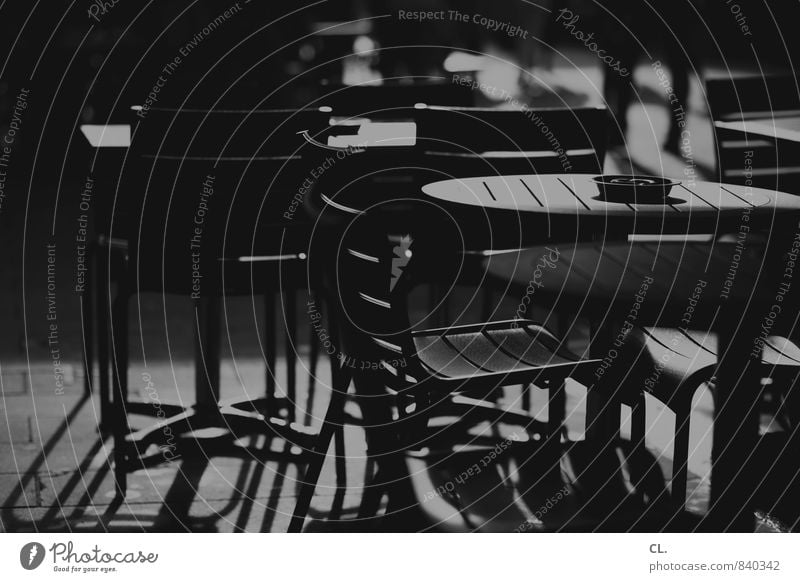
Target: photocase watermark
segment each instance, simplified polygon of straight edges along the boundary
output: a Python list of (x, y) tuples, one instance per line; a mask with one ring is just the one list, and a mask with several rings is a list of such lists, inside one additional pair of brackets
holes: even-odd
[(30, 542), (23, 546), (20, 551), (20, 565), (26, 570), (33, 570), (40, 566), (45, 559), (46, 553), (44, 546), (42, 544), (35, 542)]
[[(741, 220), (736, 237), (736, 244), (734, 251), (720, 294), (721, 299), (728, 299), (736, 277), (739, 268), (742, 255), (744, 253), (747, 240), (750, 230), (749, 223), (753, 205), (749, 204), (742, 211)], [(753, 150), (748, 150), (744, 152), (744, 168), (745, 186), (744, 197), (746, 201), (752, 198), (752, 176)]]
[(528, 519), (517, 527), (512, 533), (523, 533), (541, 525), (541, 518), (554, 508), (556, 505), (570, 494), (569, 487), (565, 485), (551, 496), (534, 513), (533, 511), (532, 519)]
[[(680, 329), (673, 329), (671, 333), (671, 340), (668, 342), (673, 349), (665, 351), (662, 355), (655, 363), (654, 368), (650, 375), (644, 382), (645, 389), (652, 391), (656, 387), (665, 368), (669, 361), (678, 353), (677, 348), (681, 342), (685, 340), (685, 337)], [(688, 304), (684, 312), (681, 320), (681, 324), (684, 328), (688, 328), (693, 317), (696, 305), (707, 285), (705, 280), (699, 279), (691, 295), (688, 300)]]
[(80, 195), (79, 207), (80, 213), (77, 219), (77, 230), (75, 238), (76, 276), (75, 292), (81, 293), (85, 290), (86, 274), (88, 272), (87, 259), (87, 247), (89, 239), (88, 229), (89, 227), (89, 214), (94, 184), (94, 180), (91, 176), (87, 176), (85, 183)]
[(547, 140), (552, 150), (558, 158), (565, 173), (573, 169), (566, 150), (562, 146), (558, 137), (550, 128), (537, 110), (520, 101), (508, 91), (486, 83), (477, 81), (470, 76), (461, 76), (455, 73), (452, 78), (453, 83), (463, 86), (467, 86), (473, 90), (481, 90), (484, 94), (499, 98), (515, 109), (522, 112), (537, 127)]
[[(73, 541), (54, 543), (48, 550), (52, 559), (53, 571), (67, 573), (109, 573), (118, 572), (118, 565), (153, 564), (157, 562), (160, 554), (152, 552), (144, 552), (140, 550), (132, 551), (105, 551), (97, 545), (89, 549), (77, 551)], [(41, 547), (42, 557), (45, 549), (40, 544), (36, 544)]]
[(745, 15), (740, 5), (732, 0), (724, 0), (725, 5), (728, 7), (730, 12), (733, 16), (743, 36), (752, 36), (752, 31), (751, 31)]
[(48, 350), (52, 365), (55, 386), (54, 393), (59, 396), (64, 395), (65, 375), (65, 367), (61, 360), (56, 294), (56, 243), (50, 243), (46, 244), (47, 256), (46, 319), (48, 323), (47, 340)]
[(575, 28), (580, 19), (580, 15), (567, 8), (560, 9), (556, 18), (556, 23), (560, 23), (569, 34), (582, 43), (591, 52), (596, 55), (598, 59), (604, 63), (612, 70), (617, 73), (622, 77), (628, 77), (632, 74), (627, 68), (622, 67), (621, 60), (610, 55), (608, 55), (606, 50), (602, 49), (594, 39), (595, 33), (587, 33)]
[(337, 351), (327, 330), (322, 324), (323, 317), (317, 308), (315, 300), (312, 299), (307, 302), (307, 312), (313, 328), (318, 340), (328, 355), (333, 355)]
[(328, 331), (322, 324), (323, 317), (317, 307), (316, 302), (312, 299), (307, 302), (307, 312), (314, 332), (323, 348), (328, 355), (335, 355), (343, 367), (362, 370), (373, 370), (386, 369), (387, 365), (397, 370), (398, 369), (404, 368), (408, 365), (405, 357), (388, 360), (376, 361), (361, 360), (361, 359), (348, 355), (337, 349)]
[(6, 197), (6, 184), (8, 176), (7, 168), (9, 167), (11, 160), (11, 156), (16, 139), (22, 125), (23, 113), (28, 106), (29, 89), (21, 88), (17, 95), (9, 125), (0, 143), (0, 213), (1, 215)]
[(423, 498), (423, 503), (446, 494), (453, 494), (457, 484), (463, 485), (471, 478), (479, 475), (482, 471), (488, 467), (513, 443), (520, 440), (516, 432), (511, 435), (496, 445), (479, 461), (460, 473), (457, 477), (441, 485), (434, 490), (426, 493)]
[(398, 21), (425, 22), (442, 21), (464, 23), (472, 23), (492, 32), (499, 32), (511, 38), (519, 38), (527, 41), (530, 34), (528, 30), (509, 21), (504, 21), (491, 18), (478, 13), (468, 13), (453, 9), (432, 11), (416, 10), (398, 10), (397, 17)]
[(794, 269), (797, 263), (798, 254), (800, 254), (800, 230), (795, 235), (787, 252), (783, 274), (774, 298), (774, 302), (765, 316), (760, 327), (759, 335), (754, 340), (754, 345), (752, 350), (750, 356), (756, 358), (761, 357), (764, 345), (774, 325), (775, 321), (783, 310), (783, 303), (787, 294), (791, 287)]
[[(534, 270), (523, 297), (518, 306), (515, 313), (515, 319), (524, 319), (527, 313), (529, 305), (537, 288), (541, 288), (545, 285), (542, 281), (545, 269), (555, 269), (560, 257), (560, 251), (556, 248), (544, 247), (548, 254), (543, 254), (534, 266)], [(511, 327), (518, 328), (518, 323), (514, 320)]]
[(659, 85), (663, 88), (670, 106), (671, 106), (671, 115), (675, 118), (674, 122), (681, 131), (680, 136), (680, 142), (678, 146), (685, 163), (684, 172), (690, 186), (694, 186), (696, 179), (696, 168), (691, 143), (691, 134), (687, 126), (686, 113), (662, 65), (661, 61), (657, 60), (650, 65), (658, 78)]
[(639, 288), (634, 296), (634, 301), (612, 345), (596, 370), (594, 374), (598, 380), (604, 375), (606, 371), (620, 355), (618, 348), (622, 347), (627, 339), (628, 335), (633, 328), (645, 299), (650, 285), (654, 282), (654, 277), (646, 274)]
[(386, 365), (396, 369), (404, 368), (408, 365), (405, 357), (378, 362), (362, 360), (348, 355), (342, 352), (338, 352), (336, 356), (343, 367), (348, 367), (352, 369), (367, 370), (375, 370), (382, 369)]
[(178, 69), (182, 64), (184, 59), (218, 28), (233, 16), (239, 13), (242, 9), (238, 1), (210, 22), (197, 33), (185, 44), (178, 50), (179, 54), (174, 56), (172, 60), (165, 65), (142, 105), (135, 107), (137, 116), (144, 119), (152, 107), (158, 102), (160, 92), (166, 85), (169, 79)]
[[(315, 168), (311, 169), (310, 173), (303, 181), (297, 191), (290, 200), (287, 210), (283, 213), (283, 217), (288, 220), (292, 220), (297, 210), (302, 203), (304, 199), (318, 179), (326, 172), (332, 168), (337, 162), (345, 159), (354, 154), (363, 152), (366, 147), (366, 142), (359, 145), (352, 145), (341, 148), (329, 147), (336, 152), (328, 156)], [(322, 147), (329, 148), (321, 144), (316, 144)]]
[[(151, 376), (148, 372), (142, 372), (141, 378), (144, 384), (144, 388), (156, 412), (156, 416), (160, 421), (166, 419), (166, 414), (162, 406), (159, 395)], [(166, 424), (162, 429), (162, 433), (167, 441), (164, 445), (159, 447), (163, 456), (166, 461), (171, 462), (180, 458), (180, 454), (175, 455), (174, 451), (176, 450), (175, 437), (170, 426)]]
[(110, 12), (121, 0), (93, 0), (89, 6), (87, 11), (88, 17), (99, 23), (101, 20), (100, 16), (104, 16)]
[(208, 202), (214, 193), (214, 185), (215, 175), (208, 174), (203, 183), (199, 201), (193, 221), (193, 230), (189, 245), (191, 253), (191, 272), (192, 284), (191, 299), (200, 299), (202, 274), (201, 271), (201, 245), (204, 226), (206, 216), (209, 210)]

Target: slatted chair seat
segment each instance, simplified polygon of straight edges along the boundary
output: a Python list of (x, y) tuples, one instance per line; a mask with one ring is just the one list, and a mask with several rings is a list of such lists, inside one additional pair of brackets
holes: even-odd
[(483, 380), (497, 380), (502, 377), (504, 381), (530, 380), (532, 373), (541, 371), (540, 379), (545, 382), (562, 375), (566, 369), (573, 378), (578, 368), (585, 368), (597, 365), (597, 361), (584, 360), (563, 348), (555, 337), (543, 327), (527, 320), (514, 320), (493, 323), (488, 325), (473, 325), (420, 331), (412, 334), (417, 356), (422, 364), (433, 376), (442, 381), (465, 382), (479, 377)]
[[(639, 377), (658, 379), (646, 384), (644, 389), (668, 405), (675, 399), (691, 398), (697, 388), (705, 382), (711, 382), (717, 362), (717, 334), (672, 328), (661, 328), (645, 327), (629, 333), (626, 348), (636, 359)], [(762, 360), (764, 375), (789, 380), (800, 374), (800, 347), (787, 338), (779, 336), (768, 336), (764, 342)]]
[[(713, 385), (713, 377), (717, 363), (717, 338), (715, 334), (665, 328), (640, 328), (631, 332), (625, 348), (633, 357), (636, 371), (632, 378), (632, 384), (638, 383), (639, 390), (633, 403), (633, 411), (631, 441), (640, 449), (644, 448), (646, 427), (644, 393), (648, 392), (675, 411), (675, 431), (672, 480), (670, 498), (675, 509), (679, 511), (685, 507), (688, 475), (689, 439), (693, 396), (702, 385)], [(769, 377), (779, 390), (785, 391), (793, 386), (800, 377), (800, 348), (788, 339), (780, 336), (768, 336), (764, 341), (762, 357), (762, 377)]]

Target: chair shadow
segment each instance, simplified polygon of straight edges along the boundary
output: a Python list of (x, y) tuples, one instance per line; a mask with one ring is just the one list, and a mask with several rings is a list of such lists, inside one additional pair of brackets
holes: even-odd
[(72, 423), (90, 399), (90, 394), (83, 393), (80, 398), (58, 426), (51, 436), (42, 446), (41, 451), (20, 478), (17, 484), (2, 504), (2, 510), (0, 510), (0, 518), (6, 531), (14, 531), (15, 526), (20, 526), (19, 521), (13, 513), (12, 508), (16, 507), (19, 499), (25, 497), (25, 489), (34, 478), (55, 447), (67, 432)]

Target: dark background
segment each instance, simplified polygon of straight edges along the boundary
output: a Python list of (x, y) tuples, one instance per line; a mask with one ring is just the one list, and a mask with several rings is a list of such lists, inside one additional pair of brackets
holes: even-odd
[[(64, 358), (79, 361), (81, 346), (73, 252), (79, 197), (88, 172), (90, 152), (77, 129), (81, 123), (128, 122), (130, 105), (143, 102), (162, 69), (195, 34), (235, 2), (228, 1), (168, 2), (138, 2), (122, 0), (93, 20), (88, 12), (94, 3), (84, 0), (74, 3), (51, 1), (37, 3), (15, 0), (0, 6), (0, 135), (6, 135), (19, 89), (29, 89), (29, 104), (13, 146), (0, 222), (0, 323), (0, 355), (7, 361), (45, 357), (45, 309), (46, 243), (58, 240), (58, 305)], [(561, 51), (578, 44), (562, 27), (542, 18), (542, 12), (520, 2), (448, 2), (444, 0), (288, 2), (241, 0), (241, 12), (231, 17), (193, 50), (162, 90), (159, 103), (207, 104), (221, 98), (239, 106), (275, 107), (301, 105), (318, 94), (319, 83), (339, 76), (339, 62), (324, 64), (352, 50), (352, 42), (319, 42), (312, 34), (314, 22), (339, 21), (390, 14), (389, 18), (375, 18), (372, 35), (381, 48), (377, 66), (382, 72), (425, 75), (435, 71), (450, 47), (482, 52), (489, 43), (513, 53), (516, 42), (472, 24), (435, 23), (413, 26), (396, 21), (397, 10), (445, 10), (451, 8), (518, 23)], [(698, 70), (763, 71), (794, 70), (793, 58), (800, 58), (800, 46), (796, 27), (800, 19), (800, 2), (755, 0), (691, 2), (672, 0), (650, 3), (677, 31)], [(644, 1), (541, 1), (554, 12), (565, 6), (581, 14), (581, 30), (596, 31), (598, 39), (612, 47), (617, 40), (609, 37), (607, 8), (625, 21), (637, 22), (639, 39), (658, 55), (663, 26)], [(739, 5), (753, 36), (744, 36), (730, 8)], [(537, 45), (530, 59), (546, 59), (548, 50)], [(418, 49), (392, 48), (410, 43), (440, 47)], [(95, 168), (95, 174), (113, 173), (113, 163)]]

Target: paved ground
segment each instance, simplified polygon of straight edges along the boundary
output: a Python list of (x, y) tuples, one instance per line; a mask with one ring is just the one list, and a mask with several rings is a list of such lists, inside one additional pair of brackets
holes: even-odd
[[(136, 531), (140, 530), (177, 531), (285, 531), (297, 494), (298, 465), (278, 459), (263, 462), (255, 458), (213, 458), (189, 461), (181, 459), (152, 468), (139, 470), (130, 475), (128, 496), (120, 506), (114, 503), (115, 490), (110, 461), (112, 446), (110, 439), (102, 437), (96, 429), (99, 416), (97, 399), (82, 396), (82, 376), (77, 372), (63, 395), (53, 395), (50, 370), (40, 367), (25, 375), (24, 368), (3, 368), (3, 406), (0, 415), (0, 524), (4, 531)], [(178, 364), (150, 363), (146, 369), (158, 391), (158, 398), (165, 403), (192, 403), (193, 372), (187, 361)], [(263, 365), (254, 359), (223, 364), (223, 398), (257, 397), (263, 384)], [(347, 490), (340, 502), (343, 517), (355, 511), (359, 501), (365, 468), (362, 430), (356, 427), (347, 428)], [(671, 413), (652, 408), (651, 446), (656, 454), (662, 453), (665, 471), (669, 469)], [(332, 464), (327, 465), (312, 508), (312, 516), (328, 513), (337, 494)], [(581, 390), (572, 391), (569, 403), (570, 439), (582, 439), (583, 414)], [(318, 425), (326, 403), (327, 372), (321, 366), (310, 425)], [(137, 362), (129, 374), (134, 399), (152, 402), (140, 379), (145, 368)], [(692, 473), (701, 474), (707, 470), (709, 447), (701, 445), (692, 460)], [(706, 502), (706, 487), (694, 476), (691, 506), (700, 511)], [(246, 443), (260, 449), (267, 447), (279, 453), (284, 445), (279, 439), (269, 443), (263, 435)], [(701, 403), (696, 415), (707, 424), (709, 407)], [(152, 420), (133, 416), (132, 425), (145, 426)], [(307, 381), (301, 383), (298, 401), (304, 405)], [(277, 377), (282, 386), (285, 381), (285, 365), (281, 363)], [(519, 395), (509, 391), (506, 401), (510, 405)], [(544, 410), (544, 402), (536, 402), (533, 408)]]

